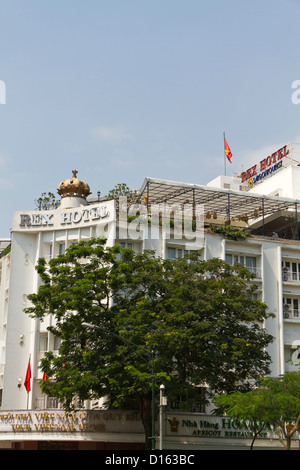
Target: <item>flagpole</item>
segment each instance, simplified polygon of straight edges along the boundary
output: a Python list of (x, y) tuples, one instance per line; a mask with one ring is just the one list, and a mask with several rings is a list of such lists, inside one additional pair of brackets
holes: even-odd
[(225, 130), (223, 133), (223, 139), (224, 155), (224, 174), (226, 177), (226, 159), (225, 144)]

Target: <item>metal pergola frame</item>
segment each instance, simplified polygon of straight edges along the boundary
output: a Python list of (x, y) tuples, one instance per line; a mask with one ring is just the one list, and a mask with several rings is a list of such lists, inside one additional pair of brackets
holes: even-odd
[(171, 181), (147, 177), (144, 181), (139, 193), (142, 202), (147, 205), (148, 214), (151, 214), (151, 205), (162, 204), (175, 204), (183, 206), (188, 202), (195, 208), (197, 204), (203, 204), (205, 214), (217, 214), (218, 218), (223, 218), (228, 223), (243, 220), (248, 224), (248, 221), (252, 223), (260, 219), (263, 227), (268, 215), (279, 213), (283, 211), (292, 210), (297, 222), (297, 207), (300, 202), (300, 200), (265, 195), (242, 191), (237, 191), (181, 182)]

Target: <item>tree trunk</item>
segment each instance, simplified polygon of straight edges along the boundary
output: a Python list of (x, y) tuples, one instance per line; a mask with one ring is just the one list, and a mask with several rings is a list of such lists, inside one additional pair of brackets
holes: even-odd
[(290, 450), (291, 448), (291, 436), (287, 436), (286, 439), (285, 450)]
[(151, 450), (152, 448), (152, 398), (150, 394), (149, 395), (145, 395), (139, 396), (139, 403), (140, 413), (145, 432), (145, 449), (147, 450)]
[[(253, 435), (254, 433), (253, 439), (250, 446), (250, 450), (253, 450), (254, 443), (258, 435), (262, 432), (265, 427), (265, 423), (264, 422), (260, 429), (256, 430), (252, 428)], [(251, 430), (251, 427), (250, 428)]]

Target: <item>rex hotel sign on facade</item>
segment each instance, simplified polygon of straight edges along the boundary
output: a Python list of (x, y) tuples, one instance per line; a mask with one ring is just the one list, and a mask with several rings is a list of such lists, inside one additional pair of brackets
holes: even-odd
[(267, 176), (271, 173), (281, 168), (282, 164), (282, 158), (289, 154), (289, 150), (286, 145), (267, 157), (260, 161), (260, 163), (253, 166), (246, 171), (241, 173), (242, 183), (249, 180), (249, 186)]

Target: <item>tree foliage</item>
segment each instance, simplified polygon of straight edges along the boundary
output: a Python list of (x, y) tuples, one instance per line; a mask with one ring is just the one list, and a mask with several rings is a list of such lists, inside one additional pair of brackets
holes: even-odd
[[(42, 369), (53, 379), (42, 383), (42, 390), (49, 395), (58, 397), (67, 409), (73, 408), (75, 397), (81, 400), (109, 395), (111, 407), (123, 406), (128, 398), (138, 399), (147, 441), (151, 433), (151, 398), (152, 365), (154, 365), (156, 392), (162, 382), (166, 385), (169, 401), (175, 400), (178, 395), (191, 399), (199, 398), (199, 386), (206, 384), (213, 393), (228, 392), (235, 389), (246, 390), (263, 375), (269, 372), (269, 357), (265, 349), (272, 339), (263, 328), (263, 322), (269, 315), (265, 304), (253, 298), (255, 287), (249, 281), (252, 275), (242, 266), (232, 267), (220, 259), (200, 261), (198, 254), (173, 261), (157, 258), (151, 251), (139, 254), (128, 248), (121, 251), (121, 246), (107, 247), (104, 240), (93, 239), (71, 246), (65, 253), (47, 263), (41, 258), (36, 266), (42, 281), (37, 293), (28, 296), (32, 304), (25, 312), (41, 320), (50, 313), (56, 318), (49, 330), (62, 341), (58, 357), (49, 351), (42, 361)], [(81, 326), (85, 321), (98, 327), (86, 329)]]
[(120, 196), (125, 196), (132, 197), (137, 196), (138, 192), (137, 190), (133, 190), (128, 187), (126, 183), (118, 183), (113, 189), (109, 191), (107, 197), (112, 199), (117, 198)]
[(224, 225), (210, 224), (210, 230), (213, 232), (221, 235), (228, 239), (237, 240), (242, 240), (247, 239), (250, 235), (251, 234), (249, 230), (246, 230), (242, 228), (229, 225)]
[(55, 196), (52, 192), (47, 192), (49, 193), (43, 192), (45, 193), (41, 193), (40, 197), (36, 199), (35, 200), (36, 208), (39, 210), (47, 210), (56, 209), (60, 204), (60, 200), (57, 200)]
[(219, 407), (219, 411), (226, 412), (228, 416), (249, 422), (255, 437), (268, 425), (274, 427), (278, 437), (284, 449), (289, 450), (291, 446), (291, 440), (293, 436), (300, 428), (300, 372), (288, 372), (278, 377), (265, 377), (260, 383), (258, 387), (246, 393), (242, 393), (238, 391), (228, 394), (223, 394), (214, 398), (215, 404)]

